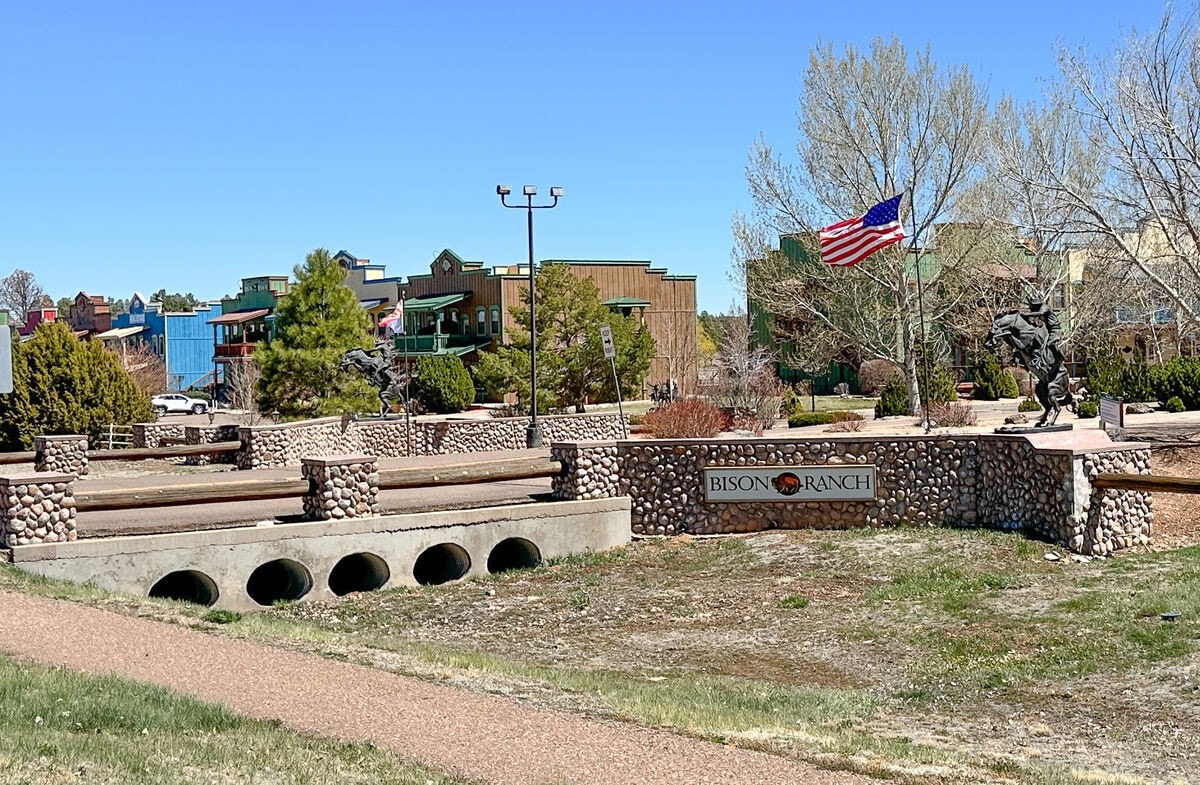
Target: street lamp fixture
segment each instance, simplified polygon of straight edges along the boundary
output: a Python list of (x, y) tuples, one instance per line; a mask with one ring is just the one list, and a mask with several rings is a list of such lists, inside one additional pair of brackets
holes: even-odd
[(504, 208), (525, 209), (527, 213), (529, 296), (530, 316), (531, 406), (531, 419), (527, 431), (527, 446), (532, 449), (544, 446), (543, 437), (538, 419), (536, 333), (536, 302), (533, 233), (533, 210), (554, 208), (563, 194), (563, 188), (555, 186), (550, 189), (552, 203), (536, 205), (532, 201), (537, 192), (537, 187), (532, 185), (524, 185), (523, 194), (526, 198), (526, 204), (509, 204), (505, 198), (512, 193), (508, 185), (498, 185), (496, 191)]

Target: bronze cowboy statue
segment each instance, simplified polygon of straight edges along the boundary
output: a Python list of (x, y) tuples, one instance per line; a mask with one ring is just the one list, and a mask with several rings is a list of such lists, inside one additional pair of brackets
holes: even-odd
[(345, 352), (337, 368), (344, 371), (353, 369), (361, 373), (368, 382), (377, 389), (381, 407), (379, 416), (383, 418), (390, 410), (393, 402), (400, 401), (407, 405), (403, 373), (399, 374), (392, 367), (392, 347), (387, 341), (378, 341), (373, 349), (354, 348)]
[(1061, 331), (1057, 317), (1045, 302), (1031, 299), (1028, 311), (1013, 310), (997, 314), (984, 344), (985, 349), (994, 352), (1001, 343), (1009, 345), (1020, 364), (1038, 379), (1034, 394), (1045, 411), (1034, 427), (1054, 426), (1063, 406), (1074, 412), (1076, 402), (1070, 390), (1068, 372), (1058, 343), (1061, 338)]

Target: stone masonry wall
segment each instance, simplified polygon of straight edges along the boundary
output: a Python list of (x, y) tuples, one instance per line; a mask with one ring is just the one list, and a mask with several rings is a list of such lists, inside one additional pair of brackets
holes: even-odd
[[(552, 456), (564, 464), (564, 472), (553, 480), (554, 497), (565, 499), (630, 495), (633, 533), (646, 535), (701, 534), (755, 531), (773, 528), (841, 528), (906, 524), (927, 525), (969, 525), (1030, 529), (1080, 553), (1099, 554), (1147, 540), (1151, 518), (1149, 494), (1123, 491), (1098, 492), (1089, 481), (1100, 471), (1149, 472), (1149, 450), (1116, 446), (1103, 453), (1076, 453), (1069, 450), (1036, 450), (1025, 437), (970, 435), (925, 438), (867, 439), (855, 437), (802, 440), (683, 440), (553, 444)], [(870, 501), (806, 502), (704, 503), (703, 468), (712, 466), (793, 466), (873, 463), (877, 473), (877, 497)]]
[(140, 448), (154, 448), (160, 446), (162, 440), (166, 438), (185, 438), (185, 426), (181, 424), (153, 423), (136, 423), (132, 426), (132, 446)]
[(8, 547), (29, 544), (75, 541), (76, 537), (76, 511), (73, 490), (74, 474), (58, 472), (27, 472), (0, 476), (0, 543)]
[[(243, 448), (237, 459), (240, 470), (300, 465), (302, 458), (315, 455), (346, 453), (360, 453), (383, 457), (402, 457), (407, 455), (408, 433), (404, 418), (356, 419), (347, 417), (320, 419), (288, 424), (238, 428)], [(528, 418), (457, 419), (411, 422), (413, 455), (425, 455), (483, 452), (525, 448)], [(613, 439), (621, 437), (621, 419), (619, 415), (568, 415), (540, 418), (547, 441)]]
[(37, 472), (53, 472), (73, 474), (78, 477), (86, 476), (89, 470), (88, 449), (88, 437), (84, 435), (57, 435), (53, 436), (37, 436), (34, 440), (35, 455), (34, 467)]
[[(185, 428), (184, 440), (187, 445), (210, 444), (220, 442), (239, 441), (238, 425), (230, 424), (205, 426), (189, 426)], [(187, 456), (183, 462), (188, 465), (206, 465), (214, 463), (237, 463), (238, 453), (219, 453), (215, 454)]]

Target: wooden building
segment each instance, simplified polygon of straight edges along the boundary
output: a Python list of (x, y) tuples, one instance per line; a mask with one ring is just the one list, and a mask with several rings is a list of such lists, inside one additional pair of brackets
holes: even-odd
[[(528, 289), (529, 271), (527, 264), (487, 267), (482, 262), (465, 260), (446, 248), (431, 261), (429, 274), (412, 275), (397, 285), (405, 300), (405, 338), (398, 340), (398, 347), (410, 356), (452, 353), (471, 361), (478, 351), (495, 350), (514, 326), (509, 308), (521, 303), (521, 293)], [(684, 394), (696, 390), (697, 333), (695, 276), (669, 274), (666, 269), (652, 267), (650, 261), (576, 260), (546, 260), (542, 263), (565, 264), (579, 279), (592, 278), (604, 302), (610, 309), (641, 321), (655, 340), (656, 351), (646, 384), (667, 383), (673, 379)], [(392, 309), (381, 306), (376, 313), (385, 314)]]

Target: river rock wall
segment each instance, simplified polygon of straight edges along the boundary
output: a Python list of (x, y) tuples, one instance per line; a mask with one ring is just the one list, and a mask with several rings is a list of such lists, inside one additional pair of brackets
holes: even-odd
[[(1024, 436), (969, 435), (965, 436), (873, 438), (851, 437), (784, 440), (672, 440), (553, 444), (551, 456), (563, 463), (565, 471), (553, 481), (555, 498), (582, 499), (627, 495), (631, 498), (632, 532), (640, 535), (707, 534), (756, 531), (774, 528), (839, 528), (898, 525), (962, 525), (1028, 529), (1077, 552), (1096, 556), (1148, 541), (1152, 516), (1149, 493), (1095, 489), (1089, 480), (1102, 471), (1149, 474), (1149, 451), (1141, 446), (1115, 444), (1100, 451), (1037, 448)], [(705, 502), (704, 469), (710, 467), (841, 465), (873, 465), (876, 470), (876, 494), (874, 499), (857, 501), (761, 502)]]
[[(411, 426), (402, 418), (367, 418), (334, 417), (277, 425), (240, 427), (237, 434), (243, 445), (237, 461), (241, 470), (300, 465), (302, 459), (309, 456), (348, 453), (370, 454), (382, 458), (407, 456), (412, 445), (411, 455), (430, 455), (524, 449), (529, 418), (449, 419), (412, 421)], [(546, 441), (616, 439), (622, 436), (622, 417), (615, 415), (565, 415), (539, 418)]]

